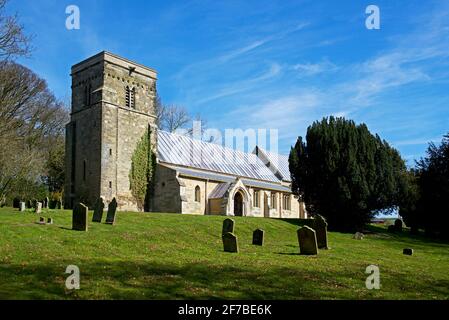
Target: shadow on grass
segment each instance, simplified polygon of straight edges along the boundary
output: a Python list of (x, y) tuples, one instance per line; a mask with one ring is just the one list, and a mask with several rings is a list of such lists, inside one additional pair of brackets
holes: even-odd
[[(118, 261), (113, 262), (95, 261), (81, 261), (77, 264), (80, 268), (81, 282), (81, 289), (74, 294), (68, 294), (65, 289), (65, 266), (53, 264), (33, 264), (26, 267), (19, 265), (0, 265), (0, 298), (5, 299), (163, 299), (318, 299), (326, 298), (339, 299), (361, 299), (382, 298), (383, 293), (379, 291), (373, 297), (373, 292), (365, 289), (365, 274), (361, 272), (359, 281), (351, 282), (355, 275), (349, 271), (312, 271), (301, 268), (273, 268), (262, 271), (224, 265), (199, 263), (192, 263), (173, 265), (158, 263)], [(441, 297), (449, 295), (449, 281), (430, 278), (414, 285), (413, 290)], [(403, 297), (403, 291), (409, 284), (393, 277), (395, 282), (385, 283), (393, 297)], [(306, 263), (306, 260), (300, 259), (297, 264)]]

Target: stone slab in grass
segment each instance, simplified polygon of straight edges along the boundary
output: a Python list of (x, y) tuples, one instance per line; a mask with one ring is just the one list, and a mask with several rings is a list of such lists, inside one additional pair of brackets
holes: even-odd
[(223, 221), (222, 231), (222, 235), (225, 235), (227, 233), (234, 233), (235, 223), (236, 222), (232, 219), (228, 218)]
[(307, 226), (301, 227), (303, 228), (298, 229), (297, 233), (300, 250), (300, 254), (305, 255), (317, 255), (318, 253), (318, 248), (316, 236), (316, 232), (311, 228)]
[(237, 236), (232, 233), (228, 232), (222, 236), (223, 245), (224, 249), (225, 252), (236, 253), (240, 252), (239, 251), (238, 242)]
[(261, 229), (256, 229), (253, 233), (253, 237), (252, 244), (255, 245), (262, 246), (264, 245), (264, 241), (265, 231)]
[(81, 203), (77, 203), (74, 208), (73, 210), (72, 219), (72, 230), (83, 231), (88, 231), (88, 207)]
[(99, 197), (95, 204), (94, 211), (93, 215), (92, 222), (96, 222), (101, 223), (103, 215), (105, 205), (102, 197)]
[(114, 225), (116, 221), (116, 219), (117, 203), (116, 198), (112, 198), (114, 199), (109, 203), (108, 208), (108, 210), (106, 220), (106, 224)]
[(403, 253), (404, 255), (408, 255), (412, 256), (414, 252), (414, 250), (410, 248), (405, 248), (403, 249)]

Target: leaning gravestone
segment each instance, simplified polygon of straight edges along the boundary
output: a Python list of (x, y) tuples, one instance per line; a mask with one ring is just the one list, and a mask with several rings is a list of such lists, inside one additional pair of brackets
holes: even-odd
[(116, 198), (112, 198), (114, 199), (109, 203), (108, 208), (108, 210), (106, 220), (106, 224), (110, 224), (113, 225), (115, 224), (115, 220), (117, 207), (117, 203)]
[(314, 220), (314, 225), (313, 229), (315, 230), (316, 234), (317, 242), (319, 250), (320, 249), (328, 249), (328, 247), (327, 228), (328, 224), (323, 216), (319, 215), (317, 215)]
[(236, 236), (232, 233), (228, 232), (223, 235), (222, 238), (224, 249), (225, 252), (236, 253), (238, 253), (239, 249), (238, 248), (238, 241), (237, 236)]
[(42, 212), (42, 204), (41, 202), (37, 202), (35, 208), (35, 213), (36, 213), (38, 214)]
[(264, 230), (260, 229), (256, 229), (253, 233), (253, 239), (252, 244), (255, 245), (263, 246), (264, 242)]
[(305, 255), (317, 255), (318, 253), (318, 249), (316, 235), (315, 231), (311, 228), (307, 226), (304, 226), (297, 231), (298, 240), (300, 249), (300, 254)]
[(95, 205), (92, 222), (96, 222), (101, 223), (104, 210), (104, 205), (103, 199), (101, 196), (97, 201)]
[(222, 232), (222, 236), (226, 234), (227, 233), (234, 233), (235, 220), (231, 219), (228, 218), (223, 221)]
[(26, 210), (26, 206), (25, 202), (20, 202), (19, 206), (19, 210), (20, 212), (24, 212)]
[(79, 204), (76, 204), (73, 210), (72, 221), (72, 228), (73, 230), (84, 231), (88, 231), (88, 207), (81, 203), (77, 203)]

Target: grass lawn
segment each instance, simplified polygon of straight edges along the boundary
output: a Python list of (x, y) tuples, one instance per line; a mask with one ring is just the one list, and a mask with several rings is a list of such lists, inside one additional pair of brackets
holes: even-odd
[[(15, 209), (1, 208), (0, 213), (0, 299), (449, 299), (449, 244), (428, 241), (417, 236), (388, 234), (382, 227), (370, 227), (375, 233), (368, 235), (361, 241), (353, 240), (351, 234), (329, 233), (330, 250), (320, 250), (318, 256), (299, 256), (296, 234), (297, 222), (262, 218), (235, 218), (240, 254), (224, 253), (222, 249), (221, 232), (223, 217), (161, 214), (118, 213), (116, 226), (90, 222), (88, 232), (71, 231), (71, 211), (45, 210), (40, 216), (53, 217), (56, 224), (44, 226), (36, 224), (40, 217), (32, 212), (20, 213)], [(68, 265), (78, 265), (81, 276), (81, 289), (74, 291), (65, 290), (65, 270)], [(365, 268), (372, 264), (380, 267), (381, 290), (367, 290)], [(265, 247), (251, 246), (252, 233), (257, 227), (266, 231)], [(411, 247), (416, 251), (413, 256), (402, 255), (402, 248)]]

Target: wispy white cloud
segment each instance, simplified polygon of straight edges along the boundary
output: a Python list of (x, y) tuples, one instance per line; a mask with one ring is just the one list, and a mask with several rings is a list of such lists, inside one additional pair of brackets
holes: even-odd
[(327, 59), (317, 63), (299, 63), (292, 66), (292, 69), (298, 72), (300, 76), (311, 76), (326, 72), (332, 72), (338, 70), (338, 67)]

